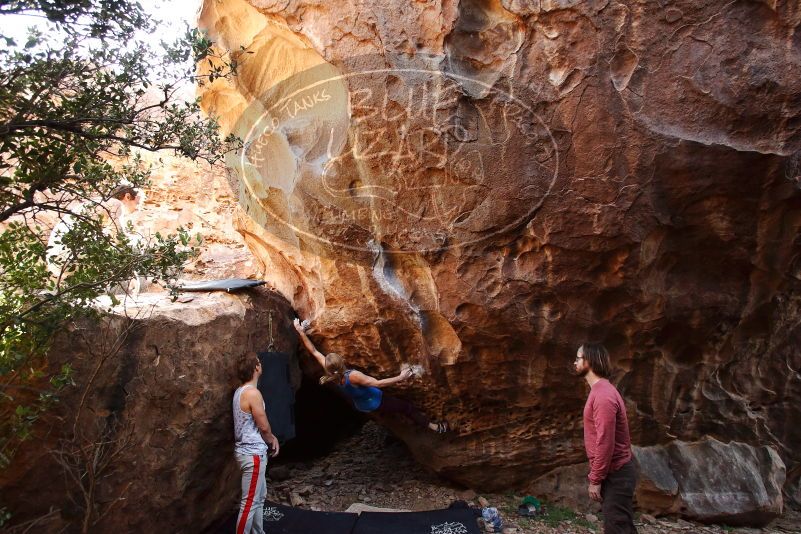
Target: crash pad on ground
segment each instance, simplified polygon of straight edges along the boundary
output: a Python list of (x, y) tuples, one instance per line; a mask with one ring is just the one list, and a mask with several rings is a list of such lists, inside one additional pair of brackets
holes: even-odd
[(361, 513), (352, 534), (480, 534), (476, 518), (475, 511), (468, 508), (461, 508), (415, 512), (402, 512), (396, 513), (374, 512), (365, 512)]
[[(359, 515), (345, 512), (318, 512), (265, 502), (263, 516), (264, 531), (271, 534), (472, 534), (482, 534), (476, 521), (477, 510), (469, 508), (456, 508), (416, 512), (363, 512)], [(232, 515), (223, 526), (209, 531), (217, 534), (234, 534), (236, 525), (236, 515)]]

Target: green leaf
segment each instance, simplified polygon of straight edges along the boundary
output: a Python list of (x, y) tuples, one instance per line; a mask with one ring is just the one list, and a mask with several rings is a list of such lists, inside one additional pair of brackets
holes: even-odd
[[(34, 222), (40, 207), (27, 210), (24, 224), (14, 219), (0, 220), (0, 377), (12, 392), (31, 385), (47, 388), (32, 401), (0, 391), (0, 467), (11, 461), (15, 444), (30, 435), (30, 429), (44, 405), (57, 401), (58, 392), (72, 383), (68, 368), (46, 375), (46, 355), (54, 333), (76, 318), (93, 315), (91, 303), (111, 286), (127, 282), (134, 271), (170, 285), (195, 250), (183, 250), (191, 241), (187, 232), (158, 236), (134, 249), (128, 239), (104, 227), (101, 204), (123, 180), (144, 188), (149, 183), (150, 169), (134, 154), (140, 145), (156, 152), (166, 145), (178, 145), (180, 154), (213, 162), (241, 146), (241, 140), (219, 139), (217, 123), (202, 116), (198, 106), (171, 99), (146, 112), (144, 108), (153, 102), (144, 98), (152, 86), (177, 84), (183, 80), (202, 84), (208, 77), (195, 77), (194, 51), (213, 60), (216, 75), (229, 76), (234, 70), (213, 54), (212, 41), (194, 29), (171, 45), (167, 54), (139, 38), (135, 32), (157, 29), (138, 2), (129, 0), (72, 0), (65, 2), (36, 2), (30, 7), (57, 26), (57, 31), (43, 33), (33, 29), (20, 47), (12, 38), (2, 37), (7, 47), (0, 51), (4, 76), (1, 96), (4, 110), (24, 110), (28, 119), (56, 124), (57, 128), (30, 128), (3, 139), (0, 164), (13, 171), (0, 174), (0, 199), (6, 207), (21, 194), (49, 189), (62, 217), (71, 213), (69, 230), (54, 236)], [(9, 24), (9, 17), (0, 14), (0, 23)]]

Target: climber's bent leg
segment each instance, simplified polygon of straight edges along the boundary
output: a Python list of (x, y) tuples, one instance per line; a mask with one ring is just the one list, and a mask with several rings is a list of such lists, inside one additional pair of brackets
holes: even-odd
[(429, 418), (408, 401), (384, 394), (381, 404), (377, 410), (378, 414), (400, 414), (404, 415), (413, 421), (418, 426), (425, 428), (429, 427)]

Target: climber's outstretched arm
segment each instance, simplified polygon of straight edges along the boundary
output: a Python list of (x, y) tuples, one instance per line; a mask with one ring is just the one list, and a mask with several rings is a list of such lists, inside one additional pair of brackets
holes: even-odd
[(380, 380), (356, 370), (355, 370), (350, 373), (350, 382), (355, 385), (370, 387), (375, 387), (379, 388), (391, 385), (405, 381), (412, 377), (414, 373), (409, 369), (405, 369), (398, 375), (394, 377)]
[(298, 333), (303, 344), (310, 354), (314, 356), (321, 366), (325, 369), (325, 356), (320, 352), (316, 348), (306, 334), (304, 329), (297, 317), (293, 322), (293, 325)]

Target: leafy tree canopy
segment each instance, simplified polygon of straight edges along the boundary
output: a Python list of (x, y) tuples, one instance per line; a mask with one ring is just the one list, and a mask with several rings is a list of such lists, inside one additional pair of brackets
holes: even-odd
[[(195, 29), (174, 43), (151, 44), (159, 25), (133, 0), (0, 0), (0, 28), (12, 28), (24, 14), (44, 20), (22, 43), (0, 31), (0, 93), (0, 375), (0, 468), (8, 464), (18, 443), (26, 437), (37, 414), (53, 400), (55, 391), (69, 381), (69, 367), (54, 377), (43, 376), (45, 352), (54, 333), (66, 322), (91, 311), (95, 299), (137, 276), (148, 277), (169, 285), (193, 251), (187, 232), (135, 240), (132, 228), (122, 228), (108, 208), (121, 183), (140, 188), (147, 185), (150, 171), (138, 155), (141, 151), (169, 150), (185, 157), (215, 162), (240, 144), (236, 138), (220, 139), (216, 122), (201, 116), (198, 103), (180, 98), (182, 87), (235, 74), (236, 62), (214, 55), (213, 45)], [(63, 221), (63, 232), (48, 241), (55, 214)], [(210, 65), (202, 76), (195, 73), (198, 60)]]

